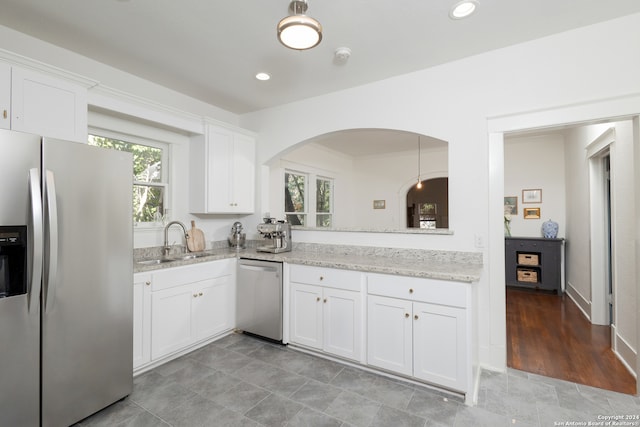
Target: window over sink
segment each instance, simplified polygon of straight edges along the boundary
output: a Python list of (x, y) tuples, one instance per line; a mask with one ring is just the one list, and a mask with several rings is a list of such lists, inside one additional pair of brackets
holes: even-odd
[(121, 135), (111, 132), (102, 131), (90, 133), (88, 137), (89, 145), (129, 152), (133, 153), (133, 219), (136, 225), (157, 223), (162, 221), (167, 212), (168, 184), (168, 144), (128, 135)]

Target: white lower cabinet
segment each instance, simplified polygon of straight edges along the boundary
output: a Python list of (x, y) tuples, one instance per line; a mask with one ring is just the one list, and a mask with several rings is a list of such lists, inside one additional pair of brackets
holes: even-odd
[(413, 336), (411, 315), (412, 311), (412, 302), (393, 298), (368, 295), (368, 349), (367, 356), (368, 364), (406, 375), (413, 375), (412, 361), (413, 357)]
[(151, 347), (150, 343), (151, 335), (151, 274), (147, 273), (138, 273), (134, 275), (133, 308), (133, 365), (134, 369), (151, 361)]
[(470, 365), (469, 348), (467, 344), (468, 325), (467, 306), (468, 302), (467, 285), (462, 283), (384, 275), (370, 274), (368, 278), (368, 313), (367, 336), (368, 340), (367, 361), (369, 365), (412, 377), (455, 390), (467, 392), (469, 387), (468, 380)]
[(413, 322), (414, 346), (413, 350), (414, 360), (414, 376), (423, 380), (460, 390), (466, 390), (467, 365), (466, 322), (466, 309), (414, 302), (413, 307), (414, 324)]
[[(134, 282), (134, 312), (144, 312), (134, 314), (134, 368), (181, 351), (233, 328), (235, 321), (235, 259), (221, 260), (154, 271), (146, 275), (136, 275)], [(137, 317), (148, 317), (148, 329), (143, 326), (137, 327)], [(138, 301), (147, 299), (148, 310), (144, 310), (145, 305)], [(137, 350), (140, 345), (143, 349)]]
[(357, 272), (293, 265), (291, 270), (290, 299), (290, 342), (326, 352), (330, 354), (357, 361), (362, 358), (362, 331), (363, 327), (362, 314), (361, 274)]

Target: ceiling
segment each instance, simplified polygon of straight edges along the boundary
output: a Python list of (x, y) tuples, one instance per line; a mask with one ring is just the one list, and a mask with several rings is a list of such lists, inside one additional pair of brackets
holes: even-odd
[[(403, 74), (483, 52), (629, 14), (640, 12), (640, 0), (482, 0), (475, 14), (463, 20), (451, 20), (448, 16), (449, 8), (458, 0), (310, 0), (307, 14), (319, 20), (324, 28), (323, 41), (316, 48), (301, 52), (287, 49), (277, 41), (275, 28), (278, 21), (288, 14), (289, 0), (2, 0), (0, 24), (70, 50), (225, 109), (240, 114), (283, 104)], [(335, 48), (350, 47), (352, 54), (346, 64), (335, 64), (333, 58)], [(269, 72), (273, 78), (265, 83), (253, 78), (258, 71)]]
[(319, 136), (308, 141), (352, 157), (377, 156), (406, 151), (417, 152), (419, 142), (421, 150), (446, 150), (448, 146), (447, 142), (431, 137), (410, 132), (387, 129), (350, 129)]

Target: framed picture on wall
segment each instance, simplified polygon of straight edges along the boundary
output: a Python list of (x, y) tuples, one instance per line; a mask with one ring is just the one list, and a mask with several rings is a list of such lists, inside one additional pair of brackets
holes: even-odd
[(523, 213), (524, 219), (540, 219), (540, 208), (538, 207), (536, 208), (523, 208)]
[(525, 189), (523, 190), (522, 191), (522, 203), (541, 203), (542, 199), (542, 190), (540, 189)]
[(517, 204), (517, 196), (508, 196), (504, 197), (504, 214), (507, 215), (517, 215), (518, 211)]

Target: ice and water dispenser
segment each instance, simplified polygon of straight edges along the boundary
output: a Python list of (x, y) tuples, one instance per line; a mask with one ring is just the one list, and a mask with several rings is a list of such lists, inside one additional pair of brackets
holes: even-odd
[(0, 298), (4, 298), (27, 293), (27, 230), (26, 226), (0, 226)]

